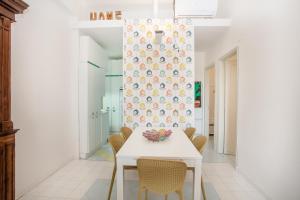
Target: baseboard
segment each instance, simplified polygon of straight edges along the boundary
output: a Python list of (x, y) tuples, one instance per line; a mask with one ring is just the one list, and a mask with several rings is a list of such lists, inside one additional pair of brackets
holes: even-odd
[(80, 153), (80, 159), (87, 159), (97, 152), (101, 147), (99, 147), (94, 150), (88, 153)]
[(88, 153), (80, 153), (80, 159), (86, 159), (91, 156), (90, 155), (89, 153)]

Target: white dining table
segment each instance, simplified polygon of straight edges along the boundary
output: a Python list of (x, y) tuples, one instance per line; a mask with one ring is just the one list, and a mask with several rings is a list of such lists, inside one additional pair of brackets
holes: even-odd
[(116, 156), (117, 164), (117, 200), (124, 200), (124, 166), (137, 166), (137, 160), (142, 157), (157, 158), (168, 160), (178, 160), (182, 161), (186, 163), (189, 168), (194, 168), (193, 185), (193, 200), (201, 200), (201, 179), (202, 157), (201, 155), (194, 146), (189, 139), (185, 134), (182, 129), (178, 128), (165, 128), (173, 130), (171, 136), (164, 141), (158, 142), (153, 142), (149, 141), (143, 136), (143, 132), (147, 130), (152, 129), (158, 130), (161, 128), (155, 128), (137, 127), (133, 132), (119, 151)]

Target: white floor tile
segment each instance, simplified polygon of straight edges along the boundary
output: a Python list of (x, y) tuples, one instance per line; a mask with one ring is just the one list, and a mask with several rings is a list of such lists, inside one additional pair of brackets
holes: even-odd
[[(77, 200), (82, 199), (84, 195), (97, 179), (111, 179), (112, 172), (114, 166), (112, 162), (102, 161), (79, 160), (75, 160), (51, 176), (19, 200)], [(222, 162), (212, 163), (203, 162), (203, 176), (204, 182), (210, 183), (215, 189), (222, 200), (264, 200), (265, 198), (249, 183), (238, 173), (236, 171), (231, 163), (226, 161)], [(129, 180), (137, 180), (138, 178), (137, 171), (133, 170), (127, 170), (125, 173), (125, 178)], [(187, 181), (193, 180), (193, 175), (191, 171), (189, 171), (187, 177)]]
[(223, 192), (218, 192), (219, 196), (221, 200), (239, 200), (237, 199), (236, 199), (232, 192), (228, 191), (221, 191)]
[(256, 191), (248, 191), (248, 193), (252, 200), (266, 200), (266, 199), (263, 195)]

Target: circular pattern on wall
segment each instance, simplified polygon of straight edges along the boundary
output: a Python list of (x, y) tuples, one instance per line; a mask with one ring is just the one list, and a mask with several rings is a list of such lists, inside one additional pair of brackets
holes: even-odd
[[(191, 20), (167, 20), (147, 19), (141, 20), (135, 19), (126, 21), (124, 32), (124, 64), (124, 125), (134, 128), (141, 126), (152, 127), (179, 127), (186, 128), (194, 125), (194, 67), (193, 63), (194, 35), (194, 29), (191, 24)], [(155, 30), (163, 30), (162, 43), (159, 44), (155, 43)]]

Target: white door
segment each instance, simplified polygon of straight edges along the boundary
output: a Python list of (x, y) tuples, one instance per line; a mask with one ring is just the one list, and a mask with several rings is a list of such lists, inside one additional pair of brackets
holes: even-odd
[(228, 154), (235, 155), (236, 153), (237, 134), (236, 130), (237, 122), (237, 63), (236, 56), (234, 57), (230, 57), (225, 63), (225, 128), (224, 149), (224, 154)]
[(96, 105), (96, 98), (97, 98), (95, 93), (96, 89), (95, 81), (96, 79), (96, 68), (92, 65), (89, 64), (88, 67), (88, 117), (88, 133), (89, 149), (90, 151), (94, 149), (96, 145), (95, 139), (96, 127), (95, 118), (96, 120), (96, 113), (95, 109)]
[(98, 148), (100, 147), (102, 138), (101, 137), (102, 132), (101, 131), (101, 109), (102, 105), (103, 87), (103, 83), (104, 69), (100, 68), (96, 68), (96, 75), (95, 86), (96, 84), (95, 93), (95, 102), (96, 100), (95, 107), (96, 116), (95, 120), (96, 126), (96, 130), (95, 134), (96, 134), (95, 140), (96, 144), (96, 148)]
[(111, 114), (111, 131), (114, 132), (119, 132), (121, 127), (122, 122), (121, 121), (122, 118), (121, 117), (123, 113), (122, 112), (122, 107), (121, 103), (120, 98), (122, 98), (122, 89), (121, 91), (122, 85), (122, 77), (120, 76), (113, 76), (115, 77), (111, 77), (111, 106), (110, 110)]

